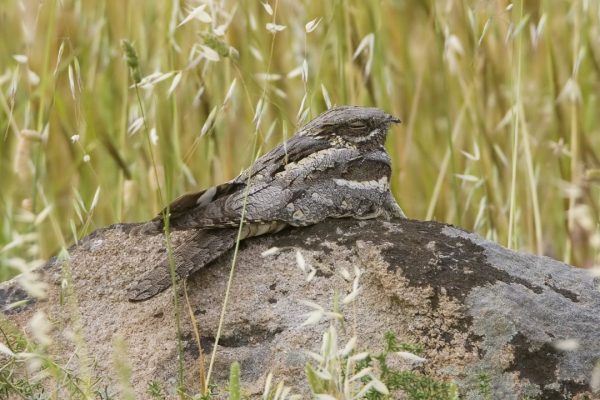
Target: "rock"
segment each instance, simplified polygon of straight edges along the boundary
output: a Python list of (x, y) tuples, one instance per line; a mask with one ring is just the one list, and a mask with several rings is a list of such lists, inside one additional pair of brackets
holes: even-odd
[[(342, 308), (347, 320), (338, 330), (342, 346), (355, 332), (359, 350), (382, 352), (385, 332), (394, 332), (399, 342), (420, 344), (425, 362), (395, 362), (421, 374), (447, 382), (455, 382), (463, 398), (540, 399), (594, 398), (590, 388), (592, 372), (600, 355), (600, 295), (590, 274), (551, 259), (514, 252), (465, 231), (434, 222), (338, 220), (248, 240), (241, 244), (213, 374), (223, 396), (231, 362), (240, 361), (242, 386), (249, 395), (260, 394), (269, 371), (274, 373), (274, 383), (282, 379), (297, 393), (306, 394), (308, 389), (303, 368), (308, 360), (305, 350), (319, 352), (322, 336), (330, 322), (324, 318), (316, 325), (301, 325), (312, 309), (299, 301), (309, 300), (331, 310), (336, 293), (343, 298), (353, 286), (341, 276), (344, 268), (353, 276), (355, 266), (364, 272), (359, 281), (362, 291), (356, 300)], [(60, 354), (65, 363), (75, 350), (80, 358), (84, 349), (92, 375), (102, 380), (97, 387), (108, 387), (111, 393), (119, 392), (114, 359), (124, 359), (131, 369), (131, 384), (138, 398), (147, 397), (147, 384), (157, 382), (171, 394), (178, 379), (177, 333), (173, 292), (169, 290), (143, 303), (127, 302), (126, 286), (165, 255), (162, 236), (129, 235), (132, 225), (117, 225), (96, 231), (71, 249), (69, 262), (50, 261), (42, 270), (44, 280), (50, 283), (47, 299), (6, 311), (4, 324), (11, 324), (29, 333), (28, 321), (36, 311), (43, 310), (54, 323), (52, 354)], [(188, 279), (189, 308), (179, 284), (178, 303), (183, 342), (185, 387), (194, 394), (199, 391), (199, 349), (190, 318), (191, 313), (197, 322), (201, 345), (207, 365), (217, 328), (233, 254), (228, 254)], [(0, 307), (27, 296), (13, 281), (0, 285)], [(307, 283), (307, 273), (298, 268), (294, 249), (300, 249), (307, 263), (316, 268), (316, 276)], [(274, 246), (284, 249), (276, 255), (261, 258), (261, 253)], [(126, 342), (126, 356), (114, 343), (118, 337)], [(566, 339), (576, 349), (563, 349)], [(175, 242), (186, 232), (173, 234)]]

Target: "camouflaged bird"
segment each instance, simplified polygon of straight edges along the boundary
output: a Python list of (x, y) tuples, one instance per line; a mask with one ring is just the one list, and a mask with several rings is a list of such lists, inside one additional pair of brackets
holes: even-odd
[[(232, 248), (235, 244), (240, 223), (244, 214), (241, 239), (279, 231), (287, 227), (300, 227), (315, 224), (329, 218), (346, 218), (367, 219), (379, 217), (400, 218), (405, 216), (389, 190), (391, 163), (384, 146), (389, 126), (400, 120), (376, 108), (341, 106), (328, 110), (304, 126), (290, 139), (256, 160), (253, 165), (231, 181), (202, 191), (181, 196), (168, 207), (170, 228), (176, 230), (184, 229), (196, 231), (193, 236), (173, 251), (178, 279), (184, 279)], [(167, 257), (161, 263), (144, 274), (139, 281), (128, 288), (131, 301), (145, 300), (165, 290), (172, 282)], [(163, 212), (143, 227), (147, 231), (160, 231), (163, 226)]]

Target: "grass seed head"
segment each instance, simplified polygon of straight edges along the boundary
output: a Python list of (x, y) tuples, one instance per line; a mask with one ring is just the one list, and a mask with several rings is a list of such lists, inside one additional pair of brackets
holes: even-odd
[(135, 49), (131, 43), (128, 40), (124, 39), (121, 42), (125, 55), (125, 59), (127, 64), (130, 69), (132, 78), (135, 84), (140, 83), (142, 79), (139, 67), (139, 61), (137, 53)]

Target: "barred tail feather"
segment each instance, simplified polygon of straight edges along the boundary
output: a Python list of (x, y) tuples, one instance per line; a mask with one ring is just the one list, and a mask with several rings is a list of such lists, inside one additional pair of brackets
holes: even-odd
[[(197, 230), (192, 237), (174, 249), (173, 254), (176, 270), (176, 276), (178, 280), (184, 279), (234, 247), (237, 236), (237, 228), (229, 229), (207, 230)], [(128, 287), (128, 296), (130, 301), (143, 301), (149, 299), (162, 292), (171, 286), (172, 281), (168, 257), (166, 255), (161, 263), (147, 272), (136, 282)]]

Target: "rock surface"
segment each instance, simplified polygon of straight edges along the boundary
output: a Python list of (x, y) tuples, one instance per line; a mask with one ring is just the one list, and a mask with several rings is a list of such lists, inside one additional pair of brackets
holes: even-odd
[[(359, 281), (363, 291), (354, 302), (342, 308), (346, 317), (346, 332), (340, 331), (341, 344), (356, 332), (361, 350), (382, 351), (384, 332), (393, 331), (401, 342), (421, 344), (426, 362), (415, 369), (421, 373), (457, 384), (466, 399), (482, 399), (481, 379), (484, 375), (493, 399), (546, 399), (595, 398), (590, 389), (591, 374), (600, 356), (600, 295), (590, 274), (548, 258), (513, 252), (468, 232), (435, 222), (334, 220), (314, 226), (247, 240), (241, 244), (214, 371), (217, 385), (226, 382), (231, 362), (240, 361), (242, 386), (248, 394), (260, 394), (268, 372), (273, 372), (276, 381), (282, 379), (298, 393), (307, 393), (304, 369), (307, 359), (305, 350), (319, 351), (322, 335), (330, 323), (325, 318), (315, 325), (301, 325), (310, 309), (299, 301), (309, 300), (331, 310), (336, 293), (345, 297), (353, 285), (342, 277), (343, 268), (352, 274), (355, 266), (364, 271)], [(147, 383), (157, 381), (172, 394), (178, 378), (177, 334), (173, 296), (171, 289), (143, 303), (127, 302), (126, 286), (164, 255), (163, 237), (129, 235), (132, 225), (117, 225), (96, 231), (71, 249), (69, 262), (52, 261), (43, 268), (44, 279), (49, 282), (48, 299), (5, 311), (8, 321), (28, 333), (28, 321), (37, 310), (44, 310), (54, 323), (54, 353), (69, 358), (76, 347), (79, 356), (83, 348), (76, 338), (81, 335), (93, 372), (112, 393), (118, 392), (115, 367), (116, 339), (121, 338), (127, 344), (126, 358), (132, 370), (131, 382), (138, 398), (147, 397)], [(189, 309), (180, 285), (178, 299), (182, 329), (186, 387), (192, 392), (199, 391), (199, 348), (192, 329), (191, 310), (198, 324), (201, 346), (208, 359), (213, 346), (232, 258), (230, 253), (190, 278), (187, 285)], [(0, 308), (25, 297), (25, 292), (11, 282), (0, 285)], [(296, 264), (296, 248), (318, 272), (310, 282)], [(575, 338), (578, 348), (567, 351), (556, 345)], [(274, 246), (286, 249), (270, 257), (261, 257), (261, 253)], [(175, 242), (186, 233), (173, 234)]]

